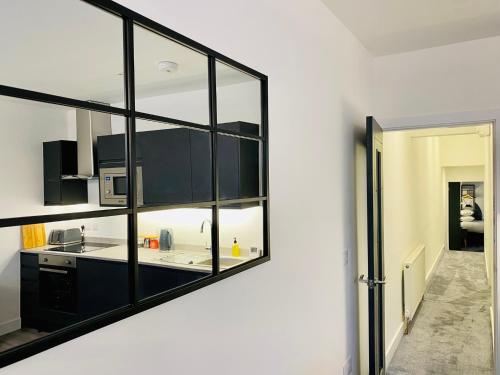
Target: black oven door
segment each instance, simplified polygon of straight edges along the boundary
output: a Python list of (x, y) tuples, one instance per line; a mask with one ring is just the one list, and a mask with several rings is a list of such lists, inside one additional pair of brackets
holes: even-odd
[(40, 306), (45, 309), (73, 314), (77, 312), (77, 286), (76, 269), (74, 268), (43, 266), (39, 266), (39, 292)]

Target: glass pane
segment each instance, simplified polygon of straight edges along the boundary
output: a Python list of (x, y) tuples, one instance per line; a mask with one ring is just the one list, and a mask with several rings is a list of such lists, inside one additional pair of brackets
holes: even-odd
[(137, 111), (144, 112), (203, 125), (209, 125), (209, 119), (208, 60), (206, 56), (182, 45), (139, 26), (134, 26), (135, 62), (136, 104)]
[(126, 204), (126, 195), (115, 194), (120, 200), (110, 201), (104, 199), (109, 195), (104, 188), (104, 180), (99, 178), (99, 174), (104, 177), (106, 168), (118, 168), (116, 176), (124, 176), (125, 144), (124, 131), (126, 122), (123, 117), (60, 106), (4, 97), (0, 96), (0, 129), (4, 135), (0, 139), (0, 158), (4, 161), (0, 167), (0, 172), (2, 176), (0, 202), (0, 218), (87, 211), (123, 206)]
[(17, 0), (3, 3), (0, 15), (0, 47), (2, 54), (0, 61), (0, 84), (83, 100), (96, 101), (122, 107), (124, 99), (122, 19), (81, 1), (54, 0), (46, 1)]
[(263, 207), (262, 202), (255, 202), (244, 204), (237, 204), (226, 206), (222, 206), (219, 210), (219, 260), (220, 270), (223, 271), (227, 269), (249, 261), (256, 258), (263, 256), (264, 252), (263, 233)]
[(263, 193), (261, 180), (262, 168), (262, 145), (260, 141), (219, 134), (217, 144), (218, 160), (217, 158), (219, 177), (219, 199), (236, 199), (261, 196)]
[(138, 190), (143, 193), (138, 205), (150, 206), (177, 203), (184, 203), (210, 201), (213, 199), (212, 186), (211, 144), (209, 132), (190, 129), (169, 124), (138, 120), (137, 125), (137, 164), (142, 171), (141, 177), (138, 181)]
[(143, 299), (172, 289), (210, 275), (212, 271), (211, 261), (212, 257), (211, 248), (211, 228), (212, 208), (187, 208), (148, 212), (142, 212), (138, 216), (139, 250), (139, 297)]
[(0, 283), (1, 287), (0, 292), (0, 322), (3, 328), (0, 338), (0, 352), (10, 349), (18, 345), (32, 341), (58, 330), (92, 317), (129, 305), (128, 288), (128, 273), (127, 220), (126, 216), (86, 219), (4, 228), (0, 229)]
[(260, 93), (261, 85), (260, 80), (241, 71), (219, 62), (216, 63), (217, 85), (217, 114), (218, 128), (253, 135), (260, 135), (261, 113), (261, 97)]

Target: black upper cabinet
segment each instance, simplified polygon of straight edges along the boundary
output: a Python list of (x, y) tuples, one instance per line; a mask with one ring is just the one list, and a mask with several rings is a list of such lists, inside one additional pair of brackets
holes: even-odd
[(217, 147), (219, 175), (219, 199), (233, 199), (253, 197), (259, 196), (259, 142), (252, 140), (222, 135), (218, 135)]
[[(211, 150), (210, 133), (182, 128), (176, 128), (153, 131), (136, 132), (136, 145), (137, 164), (142, 166), (142, 179), (143, 199), (144, 205), (198, 202), (212, 200), (211, 161)], [(124, 166), (124, 134), (98, 137), (98, 145), (99, 165), (103, 167)]]
[(192, 200), (195, 202), (209, 201), (213, 199), (212, 181), (211, 146), (210, 133), (198, 131), (190, 130), (190, 146), (192, 189)]
[(76, 179), (63, 179), (63, 176), (72, 176), (77, 175), (78, 171), (77, 158), (77, 141), (62, 141), (43, 142), (43, 160), (44, 182), (44, 205), (66, 205), (84, 203), (88, 203), (87, 181)]
[(181, 203), (192, 201), (191, 174), (190, 151), (189, 145), (190, 143), (189, 129), (168, 129), (170, 130), (138, 133), (138, 137), (142, 137), (142, 140), (147, 147), (142, 150), (143, 158), (143, 184), (144, 204)]
[(217, 125), (218, 129), (223, 130), (228, 130), (228, 131), (257, 136), (259, 136), (259, 125), (257, 124), (241, 121), (236, 121), (238, 122), (220, 123)]

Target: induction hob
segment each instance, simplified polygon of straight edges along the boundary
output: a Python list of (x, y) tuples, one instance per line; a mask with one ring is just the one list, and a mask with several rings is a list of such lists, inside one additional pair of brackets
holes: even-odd
[(117, 245), (108, 243), (84, 242), (85, 243), (78, 243), (63, 245), (55, 247), (45, 249), (46, 251), (50, 251), (70, 253), (83, 253), (97, 250), (112, 247)]

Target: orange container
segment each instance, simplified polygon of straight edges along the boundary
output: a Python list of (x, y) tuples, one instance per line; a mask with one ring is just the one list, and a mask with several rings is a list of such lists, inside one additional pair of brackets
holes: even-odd
[(159, 247), (159, 240), (157, 239), (151, 239), (150, 242), (150, 248), (153, 249), (158, 249)]

